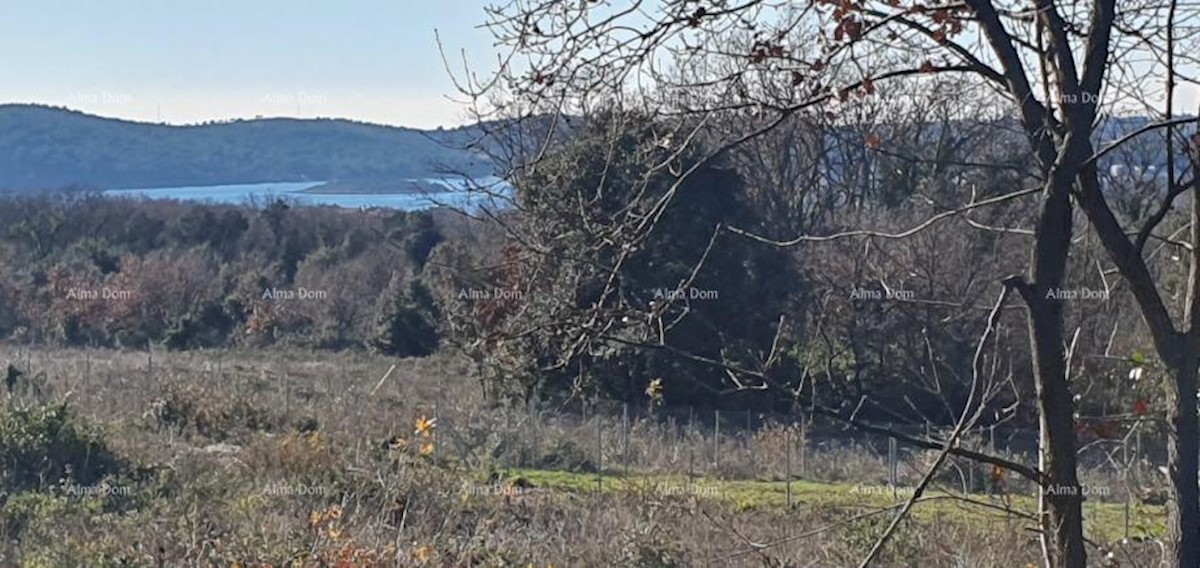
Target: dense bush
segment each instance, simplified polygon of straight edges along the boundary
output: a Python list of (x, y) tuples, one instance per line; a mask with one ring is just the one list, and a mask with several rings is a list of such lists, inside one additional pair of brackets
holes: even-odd
[(65, 404), (48, 404), (25, 409), (6, 406), (0, 413), (0, 486), (14, 492), (68, 483), (90, 486), (100, 482), (105, 477), (119, 472), (121, 465), (120, 460), (106, 445), (101, 437), (79, 421)]
[(383, 353), (402, 357), (425, 356), (434, 352), (439, 346), (439, 332), (437, 325), (440, 315), (435, 299), (427, 287), (417, 281), (411, 281), (407, 289), (396, 293), (393, 301), (381, 319), (379, 333), (373, 341), (373, 346)]
[[(672, 384), (665, 394), (670, 404), (707, 403), (728, 386), (727, 373), (706, 361), (727, 359), (738, 363), (770, 345), (781, 310), (803, 287), (787, 254), (720, 234), (719, 227), (747, 223), (752, 215), (741, 175), (719, 163), (703, 165), (696, 149), (683, 153), (659, 146), (651, 125), (637, 116), (614, 115), (598, 117), (515, 180), (520, 211), (511, 220), (512, 235), (505, 235), (507, 247), (491, 261), (492, 271), (461, 273), (442, 302), (450, 307), (453, 329), (482, 341), (466, 343), (521, 395), (563, 393), (582, 382), (602, 396), (632, 400), (641, 396), (652, 377), (665, 377)], [(672, 168), (642, 169), (646, 161), (677, 162)]]

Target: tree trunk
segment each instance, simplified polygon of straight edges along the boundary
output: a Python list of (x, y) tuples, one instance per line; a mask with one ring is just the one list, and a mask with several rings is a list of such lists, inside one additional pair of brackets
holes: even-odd
[(1173, 499), (1169, 503), (1168, 535), (1176, 567), (1200, 567), (1200, 481), (1197, 473), (1200, 468), (1200, 451), (1197, 403), (1197, 373), (1200, 366), (1200, 351), (1188, 344), (1177, 368), (1172, 368), (1173, 380), (1168, 380), (1169, 427), (1168, 471)]
[[(1200, 166), (1200, 146), (1188, 152), (1192, 167), (1191, 241), (1193, 245), (1188, 281), (1188, 294), (1184, 317), (1190, 322), (1188, 332), (1179, 336), (1173, 359), (1168, 362), (1173, 375), (1168, 382), (1168, 474), (1171, 479), (1172, 502), (1169, 506), (1168, 536), (1172, 545), (1172, 552), (1177, 566), (1200, 566), (1200, 488), (1197, 481), (1200, 476), (1200, 426), (1198, 422), (1198, 384), (1197, 374), (1200, 369), (1200, 248), (1200, 192), (1200, 179), (1194, 174)], [(1192, 139), (1200, 145), (1200, 132)]]
[(1075, 427), (1073, 403), (1067, 382), (1068, 364), (1063, 344), (1064, 330), (1063, 306), (1060, 300), (1048, 297), (1048, 293), (1062, 287), (1065, 277), (1072, 230), (1072, 215), (1069, 191), (1073, 177), (1069, 172), (1060, 170), (1052, 175), (1036, 230), (1033, 257), (1033, 284), (1016, 284), (1029, 309), (1030, 336), (1034, 354), (1034, 374), (1040, 423), (1040, 448), (1043, 471), (1049, 482), (1040, 488), (1041, 529), (1046, 561), (1051, 568), (1086, 568), (1086, 555), (1082, 526), (1081, 492), (1077, 474)]
[(1086, 568), (1086, 561), (1082, 525), (1082, 493), (1077, 474), (1076, 443), (1074, 427), (1073, 404), (1066, 380), (1066, 359), (1061, 339), (1063, 323), (1061, 305), (1052, 300), (1030, 305), (1030, 329), (1035, 351), (1034, 370), (1040, 421), (1040, 448), (1043, 471), (1049, 480), (1049, 485), (1039, 488), (1042, 536), (1049, 566), (1053, 568)]

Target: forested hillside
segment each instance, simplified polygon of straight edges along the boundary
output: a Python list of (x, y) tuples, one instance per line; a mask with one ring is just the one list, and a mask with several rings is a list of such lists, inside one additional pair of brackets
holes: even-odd
[(463, 131), (424, 131), (339, 120), (261, 119), (182, 126), (142, 123), (103, 118), (58, 108), (28, 105), (0, 105), (0, 190), (35, 190), (77, 185), (95, 189), (136, 188), (288, 181), (391, 181), (443, 176), (448, 173), (481, 176), (492, 173), (486, 158), (462, 149), (470, 134)]

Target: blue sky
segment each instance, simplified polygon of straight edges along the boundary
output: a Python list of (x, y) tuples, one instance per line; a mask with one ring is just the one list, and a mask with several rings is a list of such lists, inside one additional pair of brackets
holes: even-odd
[(33, 102), (64, 106), (106, 116), (175, 123), (258, 116), (342, 117), (381, 123), (419, 127), (461, 124), (469, 119), (461, 104), (446, 99), (456, 94), (438, 53), (434, 29), (439, 32), (448, 51), (456, 57), (464, 49), (474, 67), (484, 71), (496, 60), (489, 35), (477, 27), (484, 19), (484, 0), (0, 0), (0, 103)]
[[(336, 117), (425, 128), (470, 122), (464, 106), (447, 98), (457, 96), (438, 53), (434, 29), (439, 32), (449, 53), (457, 58), (464, 49), (473, 68), (485, 74), (497, 61), (490, 35), (478, 25), (485, 20), (484, 5), (495, 0), (0, 0), (0, 103), (33, 102), (63, 106), (105, 116), (176, 123), (261, 116)], [(1179, 110), (1193, 113), (1200, 96), (1191, 85), (1181, 87)]]

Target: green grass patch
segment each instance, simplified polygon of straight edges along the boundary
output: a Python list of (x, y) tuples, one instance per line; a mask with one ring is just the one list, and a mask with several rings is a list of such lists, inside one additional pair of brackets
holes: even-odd
[[(577, 493), (600, 491), (663, 497), (676, 496), (726, 502), (740, 510), (787, 508), (789, 485), (783, 481), (731, 480), (667, 475), (606, 473), (600, 478), (596, 474), (547, 470), (518, 469), (509, 471), (509, 481), (522, 478), (537, 487), (550, 490)], [(951, 494), (941, 490), (927, 491), (911, 513), (917, 520), (971, 524), (983, 528), (998, 521), (1023, 523), (1032, 528), (1036, 525), (1032, 517), (1037, 511), (1037, 499), (1031, 495), (1012, 495), (1006, 500), (998, 496), (982, 494)], [(844, 512), (847, 516), (902, 505), (910, 494), (883, 486), (796, 480), (790, 484), (791, 504), (793, 508)], [(1126, 512), (1124, 502), (1103, 502), (1092, 499), (1084, 502), (1085, 531), (1090, 539), (1099, 542), (1111, 542), (1125, 537)], [(1165, 507), (1132, 502), (1129, 511), (1129, 537), (1134, 538), (1161, 537), (1165, 532), (1166, 512)]]

